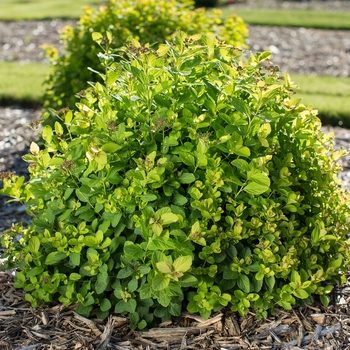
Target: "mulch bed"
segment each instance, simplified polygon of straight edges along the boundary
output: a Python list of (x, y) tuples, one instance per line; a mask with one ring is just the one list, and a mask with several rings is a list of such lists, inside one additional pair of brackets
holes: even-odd
[(244, 317), (225, 309), (208, 320), (204, 319), (197, 315), (187, 313), (146, 332), (130, 330), (128, 318), (122, 315), (113, 315), (103, 321), (94, 318), (88, 319), (76, 314), (74, 306), (66, 307), (56, 303), (41, 306), (36, 309), (31, 308), (29, 303), (24, 298), (24, 292), (13, 287), (13, 272), (0, 272), (0, 349), (4, 350), (85, 349), (147, 350), (160, 349), (188, 350), (207, 349), (217, 350), (250, 349), (277, 349), (350, 350), (350, 277), (348, 283), (335, 289), (331, 295), (331, 305), (326, 308), (317, 304), (312, 306), (296, 307), (289, 311), (277, 309), (275, 315), (257, 322), (253, 311)]

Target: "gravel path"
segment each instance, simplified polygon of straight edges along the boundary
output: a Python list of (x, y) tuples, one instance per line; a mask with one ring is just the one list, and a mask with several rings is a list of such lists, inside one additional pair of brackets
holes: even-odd
[[(272, 27), (260, 26), (249, 26), (249, 38), (248, 43), (252, 52), (269, 51), (273, 53), (272, 60), (284, 72), (321, 75), (328, 75), (350, 77), (350, 35), (348, 31), (342, 30), (328, 30), (282, 27)], [(59, 40), (59, 32), (65, 25), (73, 23), (70, 21), (55, 21), (0, 22), (0, 61), (43, 62), (47, 62), (42, 45), (50, 43), (62, 49)]]

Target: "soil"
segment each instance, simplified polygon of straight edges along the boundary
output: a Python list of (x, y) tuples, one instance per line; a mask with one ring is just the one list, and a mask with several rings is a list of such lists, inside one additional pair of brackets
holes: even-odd
[[(43, 305), (33, 310), (24, 299), (23, 292), (13, 287), (13, 275), (9, 272), (0, 272), (0, 350), (11, 349), (33, 350), (50, 349), (184, 349), (314, 349), (350, 350), (350, 278), (332, 293), (330, 307), (324, 308), (316, 302), (313, 306), (297, 307), (290, 311), (278, 310), (276, 315), (258, 322), (253, 312), (244, 317), (225, 310), (206, 321), (196, 315), (186, 314), (147, 333), (131, 331), (128, 327), (128, 321), (125, 317), (114, 316), (104, 322), (94, 319), (88, 320), (76, 314), (73, 307), (65, 308), (58, 304)], [(350, 32), (297, 28), (281, 28), (261, 26), (250, 26), (249, 46), (254, 51), (269, 50), (273, 52), (273, 60), (284, 71), (311, 74), (350, 77)], [(46, 62), (41, 45), (52, 44), (62, 49), (59, 38), (59, 31), (66, 25), (75, 23), (71, 21), (50, 20), (46, 21), (0, 22), (0, 61)], [(26, 164), (20, 157), (26, 153), (31, 142), (37, 140), (38, 132), (28, 126), (40, 116), (40, 109), (30, 109), (19, 106), (0, 107), (0, 171), (12, 171), (27, 177)], [(229, 6), (244, 7), (264, 7), (303, 8), (334, 11), (350, 11), (350, 1), (317, 1), (247, 0), (243, 2), (238, 0)], [(0, 197), (0, 233), (14, 222), (22, 221), (28, 225), (29, 219), (22, 205), (15, 203), (6, 204), (5, 197)], [(324, 126), (322, 130), (335, 132), (335, 146), (350, 150), (350, 131), (339, 127)], [(340, 175), (346, 189), (350, 192), (350, 156), (342, 160), (343, 171)]]

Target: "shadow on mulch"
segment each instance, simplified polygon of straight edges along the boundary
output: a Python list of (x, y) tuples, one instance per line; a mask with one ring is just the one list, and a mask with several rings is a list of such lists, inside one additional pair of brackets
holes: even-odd
[(82, 349), (97, 350), (112, 349), (120, 350), (193, 349), (220, 349), (224, 350), (243, 349), (283, 349), (296, 350), (300, 349), (325, 350), (338, 349), (345, 350), (350, 349), (350, 277), (346, 285), (336, 288), (331, 296), (332, 305), (327, 308), (316, 306), (297, 307), (290, 311), (277, 309), (276, 315), (257, 322), (254, 312), (242, 317), (225, 309), (208, 320), (204, 320), (200, 316), (184, 312), (182, 316), (161, 324), (158, 328), (151, 329), (147, 332), (130, 331), (128, 318), (122, 315), (112, 315), (107, 320), (87, 319), (74, 312), (75, 306), (65, 307), (56, 303), (41, 306), (36, 309), (31, 308), (29, 303), (25, 301), (23, 291), (13, 288), (13, 273), (0, 271), (0, 350), (7, 350)]

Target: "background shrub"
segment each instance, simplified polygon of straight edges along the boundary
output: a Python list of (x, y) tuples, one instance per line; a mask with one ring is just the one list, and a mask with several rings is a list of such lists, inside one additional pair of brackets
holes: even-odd
[(195, 6), (198, 7), (216, 7), (218, 3), (218, 1), (216, 0), (195, 0)]
[(104, 33), (108, 30), (114, 37), (114, 47), (121, 47), (128, 37), (132, 36), (142, 43), (162, 43), (166, 40), (170, 40), (172, 35), (178, 30), (193, 34), (197, 33), (214, 35), (230, 44), (240, 47), (244, 47), (247, 36), (247, 29), (241, 18), (234, 16), (223, 22), (219, 17), (220, 10), (208, 12), (203, 9), (194, 9), (194, 2), (190, 0), (110, 0), (107, 5), (95, 10), (87, 7), (76, 27), (69, 26), (64, 29), (61, 36), (64, 46), (64, 54), (59, 57), (56, 48), (48, 47), (47, 51), (52, 63), (52, 71), (46, 82), (47, 89), (45, 106), (56, 109), (67, 107), (73, 108), (77, 101), (76, 94), (87, 87), (87, 81), (96, 81), (97, 77), (88, 67), (101, 72), (101, 66), (97, 55), (100, 49), (91, 37), (92, 32)]
[[(240, 50), (206, 36), (188, 36), (182, 33), (177, 35), (172, 43), (162, 44), (155, 51), (132, 41), (116, 52), (100, 54), (105, 66), (104, 84), (97, 83), (85, 92), (75, 110), (60, 111), (53, 127), (46, 125), (42, 133), (43, 145), (31, 144), (31, 153), (24, 158), (30, 165), (30, 179), (26, 184), (21, 176), (7, 175), (1, 192), (25, 203), (34, 219), (26, 230), (17, 224), (2, 239), (7, 248), (8, 265), (18, 267), (15, 286), (26, 290), (26, 298), (35, 306), (56, 298), (65, 305), (79, 304), (77, 312), (87, 315), (97, 306), (97, 315), (102, 318), (113, 312), (130, 314), (131, 327), (145, 328), (158, 320), (180, 315), (183, 306), (206, 317), (226, 306), (243, 315), (252, 307), (260, 318), (278, 306), (289, 309), (298, 302), (312, 302), (313, 295), (318, 295), (325, 305), (332, 285), (343, 281), (342, 273), (349, 268), (349, 202), (336, 176), (340, 168), (335, 162), (345, 152), (332, 150), (332, 137), (321, 133), (316, 111), (307, 108), (291, 97), (294, 88), (287, 74), (284, 80), (269, 62), (269, 52), (244, 58)], [(113, 38), (108, 34), (92, 33), (97, 42), (108, 47)], [(24, 235), (19, 241), (12, 240), (17, 233)]]

